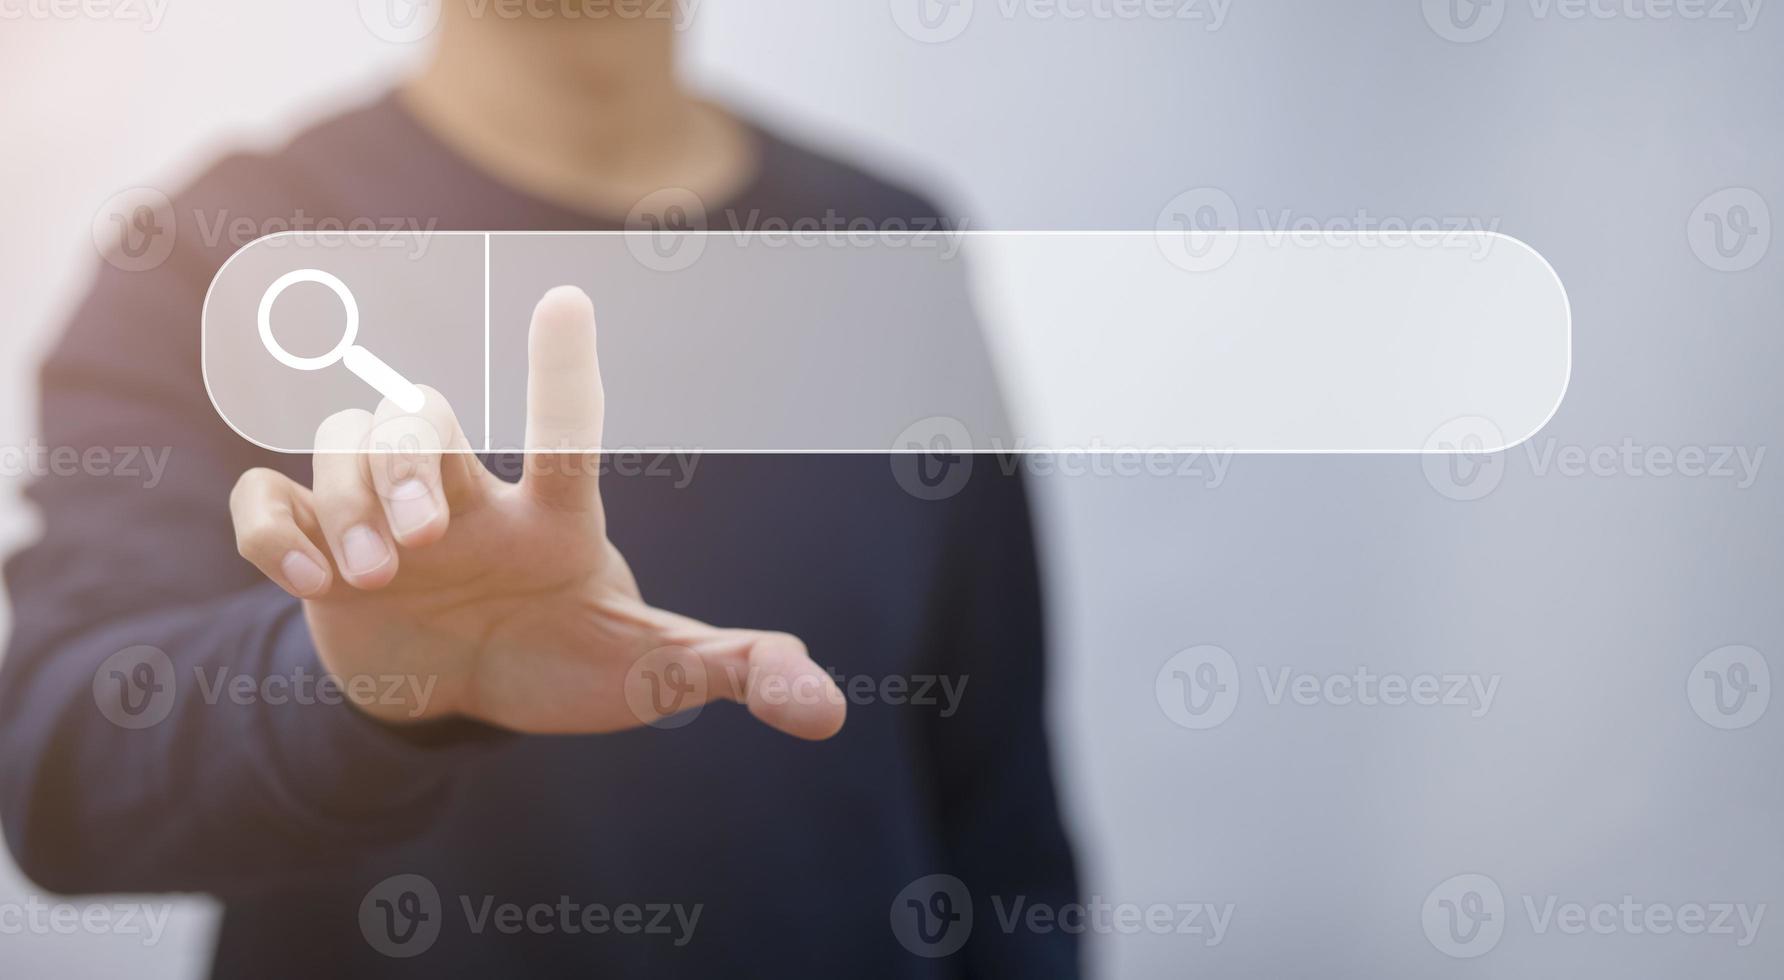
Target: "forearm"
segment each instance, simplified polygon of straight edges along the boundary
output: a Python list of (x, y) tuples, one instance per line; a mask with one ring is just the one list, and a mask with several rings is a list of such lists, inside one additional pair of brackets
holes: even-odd
[(53, 625), (39, 613), (50, 601), (26, 601), (0, 681), (6, 711), (0, 721), (0, 754), (8, 760), (0, 785), (7, 837), (21, 864), (33, 878), (57, 891), (202, 891), (225, 894), (254, 890), (420, 830), (439, 806), (468, 747), (423, 745), (415, 734), (388, 729), (366, 718), (324, 680), (297, 603), (275, 588), (263, 585), (210, 601), (146, 611), (72, 628)]

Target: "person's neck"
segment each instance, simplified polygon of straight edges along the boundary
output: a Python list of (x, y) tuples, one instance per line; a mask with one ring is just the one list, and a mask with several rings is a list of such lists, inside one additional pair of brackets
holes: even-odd
[(744, 185), (755, 171), (755, 148), (747, 128), (719, 110), (693, 97), (676, 79), (674, 26), (665, 21), (550, 23), (495, 22), (448, 14), (433, 59), (401, 94), (415, 116), (449, 146), (498, 179), (532, 195), (576, 210), (612, 216), (626, 213), (650, 193), (668, 187), (688, 189), (708, 201), (724, 200)]

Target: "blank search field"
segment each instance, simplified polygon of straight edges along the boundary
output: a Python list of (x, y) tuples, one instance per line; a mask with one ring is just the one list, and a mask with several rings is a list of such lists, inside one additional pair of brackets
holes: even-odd
[(311, 452), (316, 428), (326, 416), (429, 385), (450, 400), (473, 451), (520, 452), (524, 438), (527, 331), (531, 306), (551, 287), (574, 284), (594, 299), (608, 412), (602, 446), (561, 448), (706, 452), (996, 452), (1476, 453), (1505, 450), (1533, 436), (1559, 410), (1571, 373), (1571, 315), (1566, 291), (1549, 262), (1522, 241), (1490, 232), (536, 232), (288, 233), (254, 241), (229, 259), (215, 277), (203, 311), (203, 377), (220, 416), (247, 440), (280, 452)]

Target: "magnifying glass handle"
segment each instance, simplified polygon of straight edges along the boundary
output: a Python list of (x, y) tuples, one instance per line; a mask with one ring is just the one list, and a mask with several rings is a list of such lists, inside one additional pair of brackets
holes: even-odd
[(343, 354), (343, 363), (353, 373), (394, 403), (405, 412), (414, 413), (420, 412), (425, 403), (424, 393), (378, 357), (362, 347), (352, 346)]

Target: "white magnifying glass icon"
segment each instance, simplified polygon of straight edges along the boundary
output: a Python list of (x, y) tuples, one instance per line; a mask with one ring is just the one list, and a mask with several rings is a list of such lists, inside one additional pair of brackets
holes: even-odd
[[(262, 297), (258, 311), (258, 328), (261, 341), (269, 353), (283, 365), (299, 371), (318, 371), (339, 363), (406, 412), (417, 413), (424, 407), (425, 397), (422, 391), (377, 356), (355, 343), (360, 323), (359, 308), (353, 295), (342, 279), (314, 268), (290, 272), (276, 280)], [(332, 350), (318, 357), (301, 357), (291, 354), (280, 345), (272, 330), (271, 313), (278, 300), (288, 288), (303, 283), (319, 284), (331, 290), (343, 305), (346, 323), (341, 340)]]

